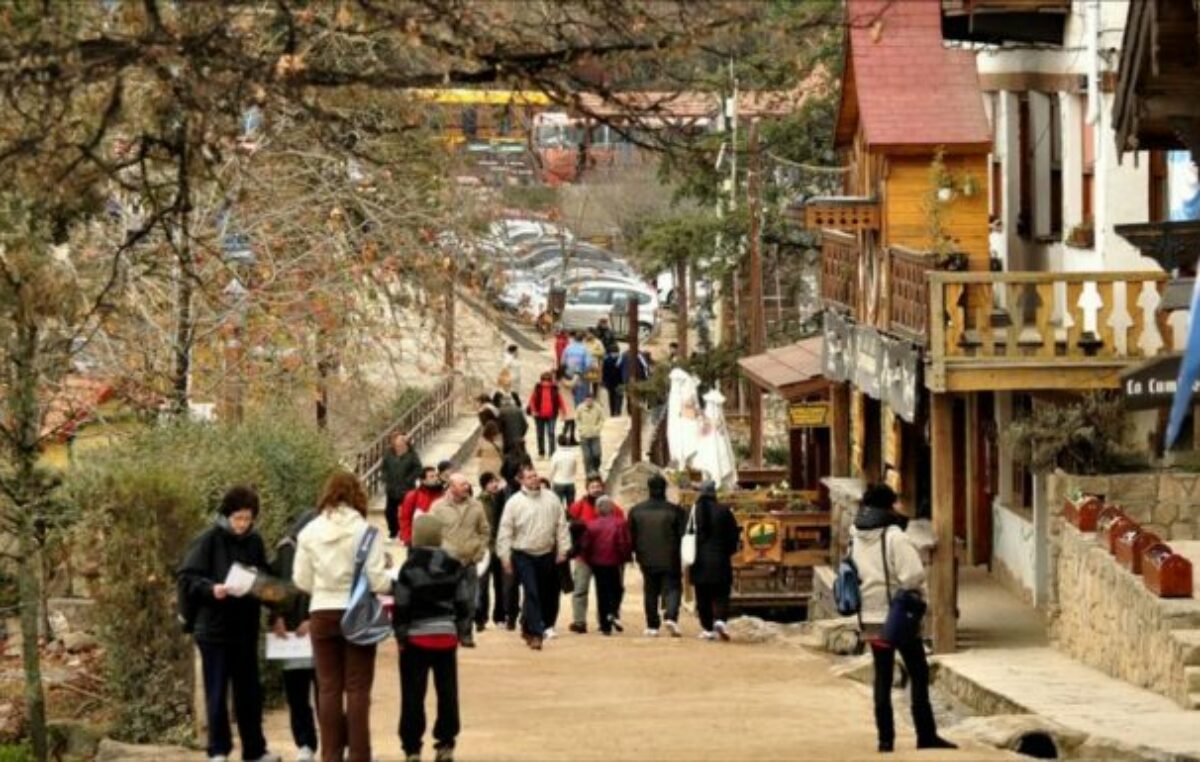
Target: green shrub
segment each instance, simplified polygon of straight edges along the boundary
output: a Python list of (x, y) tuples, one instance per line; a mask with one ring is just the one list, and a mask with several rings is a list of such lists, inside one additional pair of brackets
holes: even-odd
[(191, 539), (209, 523), (224, 491), (233, 484), (246, 483), (258, 489), (262, 508), (257, 526), (270, 549), (295, 516), (315, 504), (322, 483), (338, 465), (330, 441), (315, 426), (286, 412), (272, 412), (236, 425), (175, 424), (150, 429), (95, 459), (72, 476), (67, 488), (85, 510), (79, 546), (95, 556), (100, 574), (94, 589), (99, 635), (106, 649), (106, 684), (120, 715), (115, 723), (120, 739), (139, 743), (150, 740), (181, 741), (191, 734), (192, 640), (181, 633), (176, 617), (174, 573)]
[(18, 744), (0, 744), (0, 762), (34, 762), (34, 757), (29, 747), (25, 742)]

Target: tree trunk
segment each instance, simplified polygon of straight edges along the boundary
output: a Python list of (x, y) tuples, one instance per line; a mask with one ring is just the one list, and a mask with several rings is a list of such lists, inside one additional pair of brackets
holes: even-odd
[(690, 320), (688, 312), (689, 302), (688, 262), (681, 258), (676, 264), (675, 283), (675, 288), (677, 311), (677, 328), (678, 360), (679, 364), (685, 363), (689, 356), (688, 333)]
[[(177, 258), (176, 309), (175, 358), (172, 381), (172, 412), (177, 416), (184, 416), (188, 413), (190, 394), (189, 385), (191, 354), (194, 340), (195, 326), (193, 314), (194, 288), (193, 279), (193, 261), (190, 243), (190, 177), (188, 164), (189, 158), (186, 138), (179, 147), (177, 176), (178, 188), (177, 206), (179, 218), (179, 240), (176, 250)], [(185, 119), (182, 134), (187, 135), (188, 125)]]
[(38, 570), (40, 555), (32, 538), (32, 522), (24, 521), (21, 528), (20, 545), (22, 555), (19, 574), (19, 584), (21, 611), (22, 661), (25, 678), (26, 721), (35, 759), (39, 762), (46, 762), (48, 758), (47, 748), (45, 704), (40, 667), (39, 632), (40, 587)]

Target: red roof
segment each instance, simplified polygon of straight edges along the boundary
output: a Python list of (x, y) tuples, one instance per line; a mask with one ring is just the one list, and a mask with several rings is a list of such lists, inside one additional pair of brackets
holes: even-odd
[(968, 51), (945, 49), (942, 38), (940, 0), (847, 0), (849, 27), (848, 55), (837, 132), (838, 145), (851, 143), (860, 118), (868, 145), (905, 147), (947, 145), (967, 145), (985, 147), (991, 144), (991, 132), (984, 110), (974, 54)]

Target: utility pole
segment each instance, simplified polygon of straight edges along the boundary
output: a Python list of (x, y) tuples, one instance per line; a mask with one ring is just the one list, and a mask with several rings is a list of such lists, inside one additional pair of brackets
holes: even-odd
[[(765, 352), (765, 320), (763, 300), (763, 271), (761, 245), (761, 158), (759, 148), (758, 121), (756, 117), (750, 123), (748, 135), (748, 166), (747, 179), (749, 202), (749, 281), (748, 296), (750, 319), (750, 352), (755, 355)], [(763, 424), (762, 391), (756, 384), (748, 384), (751, 424), (751, 466), (761, 467), (763, 456)]]
[(630, 414), (630, 431), (631, 445), (630, 458), (632, 464), (640, 463), (642, 458), (642, 412), (635, 388), (636, 383), (641, 379), (641, 363), (639, 343), (639, 305), (636, 298), (630, 298), (628, 306), (628, 323), (629, 339), (628, 358), (632, 365), (629, 369), (630, 379), (627, 388), (627, 397)]

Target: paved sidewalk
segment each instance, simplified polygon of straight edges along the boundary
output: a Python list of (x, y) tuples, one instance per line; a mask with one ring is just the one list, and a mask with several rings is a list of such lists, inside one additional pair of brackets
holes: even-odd
[(1010, 711), (1035, 714), (1066, 727), (1092, 736), (1178, 755), (1200, 756), (1200, 714), (1183, 709), (1166, 697), (1134, 686), (1086, 666), (1050, 647), (1029, 648), (983, 648), (935, 657), (941, 668), (938, 679), (965, 680), (979, 690), (1012, 705)]

